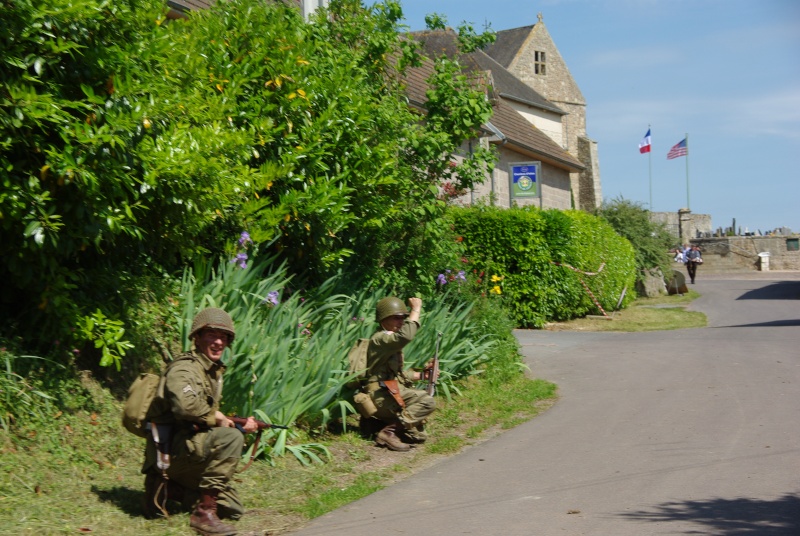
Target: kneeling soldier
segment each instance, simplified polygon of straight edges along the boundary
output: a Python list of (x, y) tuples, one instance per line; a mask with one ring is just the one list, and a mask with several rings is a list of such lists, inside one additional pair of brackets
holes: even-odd
[(407, 451), (411, 448), (408, 443), (422, 443), (428, 438), (424, 429), (425, 420), (435, 409), (435, 399), (425, 391), (413, 388), (414, 383), (422, 378), (422, 373), (404, 369), (403, 348), (412, 341), (420, 325), (419, 321), (422, 302), (420, 298), (409, 298), (410, 312), (398, 297), (386, 297), (379, 301), (376, 308), (376, 318), (381, 328), (370, 338), (367, 354), (367, 365), (366, 378), (362, 381), (361, 391), (369, 397), (368, 404), (374, 405), (369, 412), (384, 425), (377, 435), (375, 443), (395, 451)]
[[(169, 367), (164, 384), (164, 415), (157, 421), (171, 426), (169, 444), (170, 463), (166, 471), (166, 481), (156, 468), (158, 456), (154, 439), (148, 439), (142, 473), (146, 474), (145, 487), (145, 516), (154, 517), (167, 498), (177, 498), (194, 505), (189, 524), (198, 534), (219, 536), (236, 534), (236, 528), (221, 521), (220, 517), (238, 519), (245, 511), (231, 482), (242, 453), (244, 438), (233, 422), (219, 410), (222, 391), (222, 375), (226, 367), (221, 361), (223, 353), (233, 340), (235, 333), (232, 319), (223, 309), (208, 308), (201, 311), (195, 316), (189, 337), (193, 343), (191, 351), (182, 355)], [(255, 432), (258, 426), (251, 416), (241, 428), (248, 433)]]

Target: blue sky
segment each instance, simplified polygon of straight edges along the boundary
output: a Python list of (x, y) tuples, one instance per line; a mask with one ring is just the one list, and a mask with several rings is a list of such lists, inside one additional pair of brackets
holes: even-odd
[[(784, 226), (800, 233), (800, 0), (789, 0), (400, 0), (410, 30), (425, 29), (424, 15), (434, 12), (444, 15), (452, 28), (465, 21), (481, 31), (487, 22), (496, 31), (532, 25), (541, 11), (544, 23), (587, 100), (587, 135), (598, 142), (603, 197), (607, 200), (622, 197), (648, 207), (652, 196), (653, 211), (675, 211), (688, 205), (693, 213), (711, 214), (713, 228), (730, 226), (735, 217), (737, 228), (763, 232)], [(689, 133), (688, 181), (686, 158), (666, 159), (666, 153)], [(650, 125), (652, 133), (652, 155), (640, 154), (637, 147)]]

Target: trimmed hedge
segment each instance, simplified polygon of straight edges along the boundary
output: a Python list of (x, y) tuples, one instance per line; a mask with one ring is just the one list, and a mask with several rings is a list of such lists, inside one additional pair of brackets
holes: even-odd
[[(594, 300), (608, 313), (615, 308), (623, 290), (633, 288), (636, 276), (634, 250), (629, 241), (618, 235), (609, 224), (600, 218), (580, 211), (541, 210), (529, 207), (506, 209), (490, 207), (461, 208), (453, 207), (450, 213), (456, 233), (460, 234), (471, 266), (489, 277), (494, 276), (504, 300), (518, 327), (542, 327), (546, 321), (561, 321), (601, 312)], [(635, 298), (632, 292), (626, 294), (622, 306), (626, 305)]]

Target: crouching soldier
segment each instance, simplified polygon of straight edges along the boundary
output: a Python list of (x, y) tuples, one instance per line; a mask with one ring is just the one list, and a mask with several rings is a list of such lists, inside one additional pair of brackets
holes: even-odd
[(412, 388), (415, 382), (422, 379), (423, 373), (404, 369), (403, 348), (412, 341), (420, 325), (419, 321), (422, 302), (419, 298), (409, 297), (410, 313), (401, 299), (387, 296), (378, 302), (376, 308), (376, 319), (381, 326), (369, 340), (367, 352), (367, 369), (360, 390), (365, 396), (361, 397), (368, 409), (360, 408), (362, 415), (370, 415), (383, 425), (376, 437), (376, 443), (395, 451), (408, 451), (411, 447), (408, 443), (422, 443), (428, 438), (424, 429), (425, 420), (435, 409), (435, 399), (425, 391)]
[[(163, 385), (163, 415), (157, 421), (164, 424), (156, 427), (172, 437), (160, 437), (159, 444), (169, 446), (168, 468), (159, 462), (159, 449), (152, 437), (148, 439), (142, 471), (145, 476), (145, 516), (156, 517), (168, 498), (181, 500), (186, 505), (194, 505), (189, 524), (198, 534), (219, 536), (237, 534), (234, 527), (221, 521), (220, 518), (238, 519), (245, 511), (231, 482), (242, 453), (244, 436), (220, 410), (220, 404), (225, 366), (221, 361), (224, 351), (233, 341), (235, 332), (232, 319), (223, 309), (209, 307), (199, 312), (194, 318), (189, 337), (192, 341), (192, 351), (182, 355), (168, 367)], [(256, 432), (258, 426), (251, 416), (242, 427), (246, 433)]]

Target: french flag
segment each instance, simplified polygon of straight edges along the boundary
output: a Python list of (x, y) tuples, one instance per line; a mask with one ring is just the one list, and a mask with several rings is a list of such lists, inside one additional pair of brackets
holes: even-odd
[(651, 133), (649, 128), (647, 132), (641, 141), (639, 145), (639, 150), (641, 154), (647, 153), (651, 152)]

